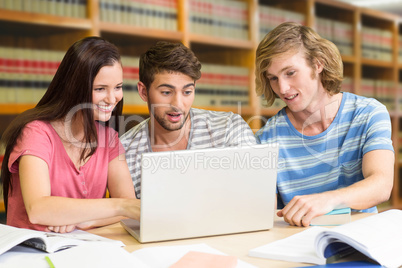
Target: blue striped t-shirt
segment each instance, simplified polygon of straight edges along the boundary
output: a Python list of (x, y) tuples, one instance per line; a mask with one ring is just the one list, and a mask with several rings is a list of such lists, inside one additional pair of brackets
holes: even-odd
[[(323, 132), (314, 136), (306, 136), (299, 132), (291, 123), (284, 108), (272, 117), (268, 121), (256, 134), (257, 143), (279, 143), (278, 173), (277, 180), (278, 208), (283, 208), (295, 195), (304, 195), (333, 190), (349, 186), (358, 181), (364, 179), (362, 172), (362, 159), (364, 154), (370, 151), (380, 149), (393, 150), (391, 138), (391, 127), (390, 116), (384, 105), (372, 98), (367, 98), (344, 92), (337, 115), (329, 127)], [(372, 207), (361, 212), (377, 212), (376, 207)]]

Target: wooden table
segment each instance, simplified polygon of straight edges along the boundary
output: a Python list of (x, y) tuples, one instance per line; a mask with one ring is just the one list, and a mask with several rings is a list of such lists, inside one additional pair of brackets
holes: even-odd
[[(143, 248), (157, 246), (186, 245), (204, 243), (226, 254), (235, 256), (244, 261), (259, 267), (285, 267), (310, 266), (313, 264), (308, 264), (280, 261), (251, 257), (248, 256), (248, 251), (253, 248), (293, 235), (304, 230), (309, 227), (294, 227), (284, 222), (282, 218), (276, 217), (275, 219), (274, 226), (271, 230), (218, 236), (189, 239), (141, 244), (127, 232), (125, 230), (119, 223), (103, 227), (90, 230), (89, 232), (108, 238), (121, 241), (126, 245), (125, 249), (130, 252)], [(356, 220), (371, 215), (366, 213), (352, 213), (352, 220)]]

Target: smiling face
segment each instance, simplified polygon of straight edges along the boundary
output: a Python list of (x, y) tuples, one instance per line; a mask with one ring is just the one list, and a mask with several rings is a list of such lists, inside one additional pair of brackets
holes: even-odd
[(139, 93), (142, 99), (147, 102), (150, 113), (156, 128), (161, 127), (166, 130), (171, 131), (180, 130), (186, 122), (189, 116), (190, 109), (194, 100), (195, 88), (195, 81), (190, 77), (181, 73), (170, 73), (166, 72), (155, 74), (154, 79), (148, 90), (142, 82), (138, 82), (138, 87)]
[(286, 103), (291, 112), (295, 113), (304, 111), (315, 110), (320, 101), (322, 95), (326, 93), (319, 78), (322, 68), (321, 64), (315, 64), (313, 69), (306, 61), (303, 50), (296, 53), (290, 52), (273, 59), (267, 70), (267, 76), (270, 82), (270, 85), (275, 93)]
[(117, 62), (112, 66), (105, 66), (100, 69), (94, 80), (93, 87), (92, 96), (94, 107), (94, 116), (95, 120), (102, 121), (107, 121), (110, 119), (113, 110), (117, 104), (123, 97), (122, 84), (123, 86), (123, 73), (121, 64)]

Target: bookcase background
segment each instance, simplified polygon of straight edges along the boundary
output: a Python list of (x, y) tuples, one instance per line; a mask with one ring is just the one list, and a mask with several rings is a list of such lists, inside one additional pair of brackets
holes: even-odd
[[(146, 118), (147, 108), (136, 96), (135, 84), (138, 79), (136, 58), (159, 40), (181, 42), (192, 49), (204, 65), (211, 65), (211, 75), (215, 65), (220, 66), (216, 74), (230, 72), (234, 66), (246, 77), (246, 84), (237, 92), (225, 93), (228, 100), (227, 104), (211, 105), (204, 104), (214, 99), (214, 95), (205, 95), (197, 107), (214, 110), (231, 111), (242, 115), (254, 131), (258, 130), (270, 116), (274, 115), (283, 105), (280, 101), (275, 102), (274, 107), (265, 108), (261, 99), (255, 95), (254, 70), (255, 51), (262, 36), (281, 22), (287, 20), (296, 21), (317, 29), (320, 34), (333, 41), (339, 48), (343, 57), (345, 80), (343, 90), (366, 96), (376, 97), (388, 107), (391, 117), (393, 129), (392, 136), (396, 155), (395, 174), (395, 183), (390, 203), (392, 207), (402, 208), (402, 19), (395, 15), (354, 6), (333, 0), (149, 0), (145, 1), (133, 0), (0, 0), (0, 69), (0, 80), (10, 80), (10, 74), (5, 71), (4, 55), (8, 55), (3, 48), (12, 48), (16, 51), (35, 51), (25, 57), (33, 58), (41, 51), (47, 51), (60, 58), (72, 43), (86, 36), (102, 36), (118, 46), (124, 58), (126, 90), (124, 112), (126, 116), (136, 115), (135, 120)], [(14, 115), (34, 106), (36, 98), (4, 100), (10, 91), (5, 81), (0, 86), (0, 136)], [(206, 94), (214, 92), (216, 84), (209, 83), (205, 74), (200, 81)], [(229, 89), (227, 85), (220, 85), (219, 93)], [(232, 105), (239, 100), (233, 96), (241, 96), (242, 105)], [(47, 81), (52, 78), (43, 73), (42, 80)], [(26, 98), (26, 90), (19, 93)]]

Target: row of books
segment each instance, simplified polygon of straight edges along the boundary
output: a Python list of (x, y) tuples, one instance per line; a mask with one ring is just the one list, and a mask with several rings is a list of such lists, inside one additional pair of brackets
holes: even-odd
[[(397, 159), (402, 159), (402, 132), (401, 128), (398, 132), (398, 154)], [(400, 169), (400, 176), (402, 176), (402, 166)]]
[[(399, 132), (398, 142), (399, 148), (398, 146), (398, 151), (397, 160), (402, 159), (402, 146), (401, 148), (402, 142), (402, 130), (401, 132)], [(401, 181), (402, 183), (402, 167), (400, 167), (399, 170), (399, 181)], [(400, 185), (399, 188), (400, 189), (399, 192), (401, 192), (402, 190), (402, 184), (400, 183), (398, 184)]]
[(4, 9), (20, 11), (47, 14), (61, 16), (73, 17), (80, 18), (87, 18), (87, 0), (2, 0), (0, 3), (0, 9)]
[(388, 110), (395, 110), (395, 95), (396, 97), (394, 86), (394, 82), (387, 80), (375, 79), (363, 78), (361, 81), (361, 95), (368, 97), (375, 98), (386, 106)]
[(305, 25), (305, 21), (306, 19), (304, 14), (268, 6), (260, 5), (259, 8), (259, 39), (262, 40), (264, 36), (277, 26), (282, 23), (287, 21), (291, 21), (299, 23)]
[[(398, 152), (394, 152), (397, 153), (398, 153), (397, 158), (398, 159), (402, 159), (402, 131), (400, 128), (398, 132), (398, 138), (397, 136), (398, 142)], [(400, 169), (400, 177), (402, 177), (402, 166)], [(401, 186), (400, 185), (402, 191), (402, 184)]]
[(322, 37), (331, 41), (337, 46), (341, 54), (346, 55), (353, 55), (353, 24), (336, 20), (319, 17), (317, 15), (316, 20), (316, 27), (317, 31)]
[[(190, 22), (190, 32), (195, 33), (237, 39), (249, 40), (249, 18), (247, 2), (235, 0), (190, 0), (189, 18)], [(176, 0), (99, 0), (101, 21), (139, 26), (158, 29), (178, 31), (177, 14), (178, 4)], [(5, 9), (72, 17), (87, 18), (87, 0), (1, 0), (0, 9)], [(362, 57), (387, 61), (392, 61), (392, 32), (384, 29), (362, 26)], [(335, 43), (343, 55), (353, 55), (353, 24), (345, 22), (317, 17), (316, 22), (316, 30), (324, 37)], [(305, 14), (268, 6), (259, 5), (259, 34), (260, 40), (276, 26), (285, 21), (294, 21), (305, 25)], [(400, 50), (398, 62), (402, 62), (402, 50)], [(402, 47), (402, 34), (399, 38)]]
[(398, 61), (401, 65), (402, 63), (402, 34), (400, 34), (399, 37), (399, 56)]
[[(402, 82), (399, 82), (397, 92), (398, 90), (398, 95), (401, 96), (402, 96), (401, 93), (402, 95)], [(398, 99), (399, 103), (398, 104), (399, 111), (402, 111), (402, 99), (400, 96)], [(402, 142), (400, 145), (402, 146)]]
[[(43, 96), (55, 74), (65, 52), (59, 51), (13, 48), (5, 47), (0, 47), (0, 103), (37, 103)], [(132, 57), (122, 57), (124, 78), (125, 104), (144, 104), (137, 93), (138, 71), (138, 58)]]
[(196, 92), (196, 96), (194, 102), (194, 106), (249, 106), (249, 85), (250, 71), (248, 68), (235, 66), (228, 66), (213, 64), (206, 64), (202, 63), (202, 74), (201, 79), (197, 81)]
[(190, 12), (189, 11), (190, 28), (190, 32), (198, 34), (208, 35), (236, 39), (249, 40), (249, 16), (248, 5), (246, 1), (230, 0), (222, 0), (218, 1), (214, 0), (189, 0)]
[(0, 47), (0, 103), (37, 103), (43, 95), (55, 74), (60, 62), (64, 55), (64, 52), (47, 50), (28, 49), (5, 47)]
[[(65, 52), (61, 51), (26, 49), (5, 47), (0, 47), (0, 103), (37, 103), (44, 94), (55, 74), (62, 58)], [(124, 74), (127, 79), (128, 88), (135, 86), (138, 80), (138, 63), (136, 72), (137, 80), (131, 83), (132, 72), (131, 61), (138, 61), (138, 58), (133, 60), (127, 57), (123, 57), (128, 64), (124, 68)]]
[[(64, 54), (62, 51), (28, 49), (4, 47), (0, 47), (0, 103), (37, 103), (43, 95), (54, 75)], [(215, 64), (203, 64), (201, 79), (197, 82), (196, 97), (194, 105), (199, 106), (226, 106), (249, 105), (249, 89), (250, 69), (243, 67), (217, 65)], [(390, 110), (395, 110), (395, 93), (394, 82), (387, 80), (363, 78), (361, 82), (361, 94), (368, 97), (374, 97), (384, 104)], [(137, 92), (139, 59), (135, 57), (122, 56), (124, 80), (125, 104), (140, 105), (144, 104)], [(342, 91), (346, 91), (353, 92), (353, 81), (350, 77), (345, 77), (342, 87)], [(283, 102), (279, 100), (274, 103), (273, 108), (280, 108), (284, 106)], [(402, 83), (397, 91), (402, 92)], [(402, 101), (399, 108), (402, 110)]]
[[(37, 103), (46, 91), (65, 53), (60, 51), (28, 49), (4, 47), (0, 47), (0, 103)], [(248, 68), (232, 66), (226, 66), (211, 64), (203, 64), (202, 71), (202, 77), (197, 83), (196, 95), (198, 95), (193, 105), (202, 106), (222, 106), (249, 105), (249, 83), (250, 71)], [(124, 96), (125, 104), (134, 105), (142, 105), (145, 103), (141, 99), (138, 94), (137, 84), (139, 80), (139, 61), (138, 57), (122, 56), (124, 83)]]
[(353, 78), (346, 76), (344, 76), (344, 78), (342, 82), (342, 84), (341, 91), (344, 92), (348, 92), (353, 93), (355, 91), (354, 88), (354, 82)]
[(140, 97), (138, 93), (137, 83), (139, 82), (139, 57), (122, 56), (121, 58), (123, 67), (123, 76), (124, 82), (123, 80), (124, 104), (127, 105), (144, 105), (145, 103)]
[(361, 31), (362, 45), (362, 55), (364, 58), (380, 60), (387, 61), (392, 61), (392, 44), (393, 40), (392, 36), (392, 32), (388, 30), (377, 28), (363, 26)]
[[(245, 106), (249, 105), (249, 69), (247, 68), (232, 66), (227, 66), (212, 64), (208, 64), (202, 63), (202, 77), (197, 81), (196, 86), (194, 105), (197, 106), (236, 106), (240, 105)], [(139, 97), (137, 85), (139, 78), (139, 59), (136, 57), (132, 57), (122, 56), (124, 84), (124, 103), (130, 105), (144, 105), (144, 101)]]
[(177, 0), (100, 0), (100, 17), (101, 21), (122, 24), (132, 25), (142, 27), (176, 31), (178, 30), (177, 21)]

